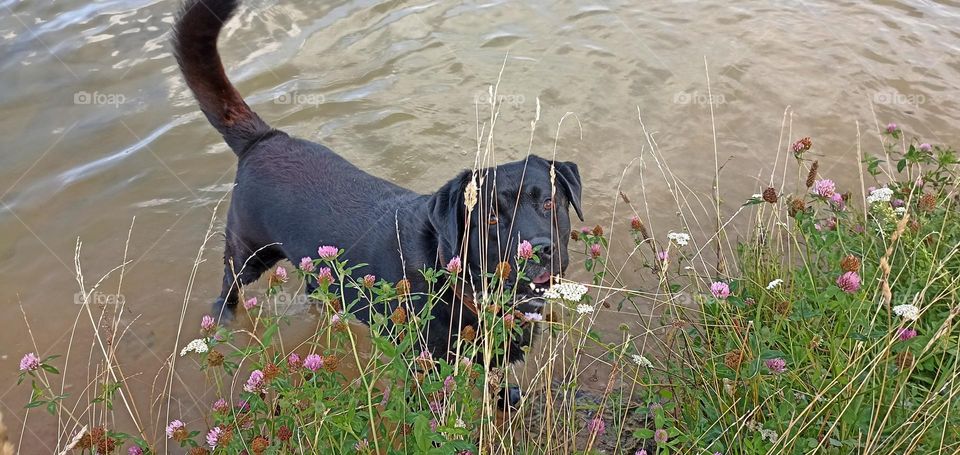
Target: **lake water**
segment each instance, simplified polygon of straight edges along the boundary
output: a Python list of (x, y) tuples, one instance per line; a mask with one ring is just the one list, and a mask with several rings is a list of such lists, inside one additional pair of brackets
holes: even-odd
[[(675, 200), (665, 184), (643, 129), (657, 142), (660, 157), (690, 193), (709, 205), (716, 161), (721, 164), (722, 212), (728, 216), (774, 176), (780, 182), (790, 141), (811, 135), (822, 172), (848, 187), (856, 183), (858, 122), (864, 154), (881, 152), (877, 131), (894, 120), (911, 136), (936, 144), (960, 144), (960, 4), (955, 1), (845, 2), (830, 1), (658, 2), (506, 1), (466, 2), (276, 2), (249, 1), (220, 38), (227, 71), (253, 108), (275, 127), (325, 144), (372, 173), (422, 192), (430, 192), (474, 160), (479, 126), (489, 124), (488, 89), (503, 68), (498, 94), (503, 102), (495, 130), (496, 158), (505, 162), (525, 155), (538, 99), (542, 110), (531, 148), (536, 154), (551, 155), (556, 137), (558, 158), (580, 163), (587, 225), (615, 223), (614, 248), (627, 249), (626, 221), (631, 213), (622, 203), (612, 214), (620, 187), (659, 237), (680, 227)], [(78, 289), (74, 257), (79, 238), (86, 288), (127, 258), (122, 284), (116, 271), (102, 284), (105, 295), (120, 292), (127, 305), (117, 357), (135, 392), (138, 412), (160, 432), (167, 416), (150, 405), (167, 377), (155, 377), (176, 344), (181, 307), (193, 264), (215, 206), (231, 187), (236, 159), (198, 111), (177, 70), (168, 42), (177, 2), (148, 0), (0, 2), (0, 300), (6, 316), (0, 332), (0, 404), (15, 443), (19, 439), (29, 387), (15, 386), (17, 361), (25, 351), (63, 355), (73, 340), (66, 392), (80, 394), (99, 372), (87, 366), (93, 346), (90, 317), (74, 301)], [(210, 240), (188, 301), (182, 338), (187, 341), (220, 288), (222, 241), (218, 236)], [(51, 453), (56, 445), (57, 424), (34, 409), (23, 437), (22, 453)], [(212, 392), (185, 386), (197, 376), (185, 370), (174, 381), (174, 406), (185, 414), (210, 405)], [(625, 321), (638, 330), (648, 322), (616, 307), (600, 312), (598, 328), (612, 332)], [(632, 258), (621, 275), (624, 286), (643, 286), (640, 259)], [(689, 201), (706, 230), (714, 227), (698, 201)], [(308, 333), (315, 322), (305, 316), (296, 330)], [(222, 230), (223, 206), (214, 228)], [(576, 113), (558, 129), (564, 113)], [(797, 175), (792, 161), (786, 175)]]

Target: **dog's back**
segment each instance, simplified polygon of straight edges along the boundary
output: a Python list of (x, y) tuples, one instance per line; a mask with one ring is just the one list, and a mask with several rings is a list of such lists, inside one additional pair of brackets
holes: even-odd
[[(174, 52), (182, 72), (202, 111), (239, 158), (237, 176), (227, 222), (224, 289), (219, 303), (234, 303), (238, 286), (232, 277), (236, 276), (242, 285), (253, 280), (282, 258), (297, 262), (299, 258), (315, 255), (318, 245), (351, 246), (351, 258), (357, 262), (379, 262), (381, 271), (396, 271), (382, 277), (398, 279), (402, 276), (402, 266), (389, 267), (392, 258), (383, 254), (383, 246), (397, 243), (390, 238), (371, 238), (392, 233), (393, 213), (402, 201), (421, 196), (363, 171), (322, 145), (290, 136), (269, 126), (246, 103), (227, 77), (217, 47), (217, 38), (224, 24), (238, 8), (238, 0), (186, 0), (174, 28)], [(366, 251), (365, 245), (380, 245)]]

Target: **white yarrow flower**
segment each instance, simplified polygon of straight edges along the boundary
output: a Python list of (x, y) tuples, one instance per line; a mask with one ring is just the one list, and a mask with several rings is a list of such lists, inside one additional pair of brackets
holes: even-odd
[(769, 283), (768, 284), (766, 288), (767, 290), (771, 290), (779, 286), (783, 283), (783, 280), (778, 278), (773, 280)]
[(650, 360), (643, 356), (638, 354), (635, 354), (630, 357), (634, 363), (641, 367), (648, 368), (653, 368), (654, 366)]
[(201, 353), (205, 353), (209, 350), (208, 346), (203, 338), (199, 338), (191, 341), (181, 350), (180, 355), (181, 357), (191, 352)]
[(906, 207), (901, 207), (903, 206), (899, 207), (894, 208), (894, 212), (898, 215), (904, 215), (906, 212)]
[(680, 232), (671, 232), (667, 234), (667, 238), (672, 241), (679, 246), (685, 246), (690, 242), (690, 237), (688, 234)]
[(916, 321), (920, 316), (920, 310), (917, 306), (910, 304), (904, 304), (893, 307), (893, 312), (897, 315), (902, 317), (907, 320)]
[(878, 202), (889, 202), (892, 198), (893, 194), (893, 190), (887, 187), (883, 187), (872, 190), (866, 198), (867, 204), (872, 204)]
[(591, 305), (585, 304), (579, 304), (576, 308), (577, 313), (582, 314), (587, 314), (591, 313), (595, 310), (594, 309)]
[(547, 299), (556, 300), (563, 300), (571, 302), (579, 302), (588, 291), (587, 287), (580, 283), (566, 281), (568, 282), (556, 283), (544, 292), (543, 297)]

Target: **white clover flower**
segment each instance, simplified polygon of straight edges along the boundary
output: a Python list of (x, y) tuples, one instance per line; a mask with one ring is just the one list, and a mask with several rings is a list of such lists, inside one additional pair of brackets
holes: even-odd
[(779, 286), (783, 283), (782, 279), (777, 278), (777, 279), (772, 280), (766, 287), (767, 290), (771, 290)]
[(580, 283), (567, 281), (568, 282), (556, 283), (544, 292), (543, 297), (552, 300), (563, 300), (571, 302), (579, 302), (588, 291), (587, 287)]
[(906, 207), (904, 207), (900, 206), (902, 207), (897, 207), (894, 209), (894, 213), (901, 216), (905, 214), (906, 212)]
[(634, 363), (641, 367), (648, 368), (653, 368), (654, 366), (650, 360), (643, 356), (638, 354), (634, 354), (630, 357)]
[(595, 310), (594, 309), (591, 305), (585, 304), (579, 304), (576, 308), (577, 313), (582, 314), (587, 314), (591, 313)]
[(180, 355), (181, 357), (191, 352), (202, 353), (206, 353), (209, 349), (204, 338), (200, 338), (191, 341), (181, 350)]
[(917, 306), (910, 304), (904, 304), (895, 306), (892, 310), (895, 314), (902, 317), (907, 320), (916, 321), (920, 316), (920, 310)]
[(883, 187), (872, 190), (866, 199), (868, 204), (872, 204), (878, 202), (889, 202), (892, 198), (893, 194), (893, 190), (887, 187)]
[(673, 241), (675, 243), (679, 246), (685, 246), (690, 242), (690, 237), (688, 234), (680, 232), (670, 232), (667, 236), (669, 240)]

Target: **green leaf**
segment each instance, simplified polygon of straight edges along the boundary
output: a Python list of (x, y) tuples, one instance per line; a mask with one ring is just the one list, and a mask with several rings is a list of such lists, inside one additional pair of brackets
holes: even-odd
[(263, 345), (268, 346), (272, 343), (272, 339), (279, 330), (279, 326), (276, 324), (271, 324), (266, 330), (263, 337)]
[(34, 408), (42, 405), (47, 402), (45, 401), (47, 400), (38, 399), (40, 400), (35, 400), (28, 403), (25, 407), (29, 409), (30, 408)]
[(646, 428), (642, 428), (634, 431), (633, 433), (633, 437), (640, 440), (651, 439), (654, 435), (654, 431)]

